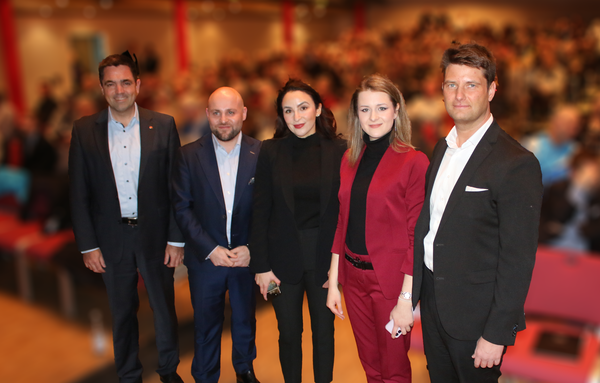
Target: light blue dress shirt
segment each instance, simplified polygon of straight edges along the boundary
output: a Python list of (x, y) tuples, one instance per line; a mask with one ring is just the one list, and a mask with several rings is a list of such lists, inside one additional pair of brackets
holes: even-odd
[[(235, 191), (239, 161), (242, 134), (240, 133), (237, 138), (237, 142), (233, 150), (228, 153), (219, 142), (213, 134), (211, 134), (219, 172), (226, 211), (226, 232), (229, 245), (231, 242), (231, 235), (232, 213), (235, 195)], [(205, 258), (209, 259), (211, 255), (218, 246)]]
[[(124, 125), (113, 118), (110, 106), (108, 109), (108, 140), (110, 157), (116, 184), (122, 218), (137, 218), (138, 214), (137, 207), (138, 207), (137, 194), (138, 188), (141, 153), (141, 145), (139, 113), (137, 104), (134, 104), (135, 108), (135, 114), (126, 127)], [(185, 243), (173, 242), (168, 242), (171, 246), (183, 247)], [(97, 248), (84, 251), (81, 253), (87, 253), (98, 249)]]
[(122, 217), (133, 218), (138, 217), (137, 206), (137, 193), (138, 187), (141, 152), (141, 145), (139, 115), (137, 104), (135, 104), (135, 114), (126, 127), (112, 117), (111, 109), (109, 108), (108, 136), (110, 156), (114, 175), (117, 188)]

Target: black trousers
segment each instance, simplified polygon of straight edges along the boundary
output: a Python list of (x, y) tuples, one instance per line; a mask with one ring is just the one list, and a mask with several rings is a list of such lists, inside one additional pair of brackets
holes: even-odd
[(486, 383), (497, 382), (501, 375), (500, 365), (489, 368), (475, 368), (472, 356), (476, 347), (477, 340), (459, 340), (451, 337), (444, 329), (439, 317), (434, 290), (434, 283), (433, 274), (427, 267), (423, 266), (423, 279), (421, 297), (421, 313), (424, 347), (431, 383)]
[(303, 249), (305, 269), (302, 280), (296, 284), (282, 282), (280, 286), (281, 294), (273, 299), (273, 306), (277, 317), (279, 333), (279, 356), (285, 383), (298, 383), (302, 381), (302, 343), (303, 321), (303, 302), (305, 291), (308, 301), (312, 334), (314, 383), (330, 383), (333, 378), (334, 348), (334, 314), (326, 307), (327, 291), (315, 282), (315, 269), (307, 270), (307, 266), (314, 265), (310, 258), (314, 257), (319, 229), (300, 230), (301, 241)]
[(159, 363), (157, 371), (160, 375), (165, 375), (176, 371), (179, 361), (177, 322), (174, 304), (174, 270), (164, 265), (164, 257), (157, 257), (149, 259), (135, 249), (135, 245), (139, 240), (139, 228), (121, 224), (125, 240), (123, 255), (119, 263), (107, 263), (103, 279), (107, 290), (113, 325), (113, 342), (116, 368), (121, 383), (141, 382), (142, 366), (138, 356), (139, 350), (139, 334), (137, 312), (139, 307), (138, 284), (138, 269), (144, 281), (153, 313), (157, 347), (159, 354)]

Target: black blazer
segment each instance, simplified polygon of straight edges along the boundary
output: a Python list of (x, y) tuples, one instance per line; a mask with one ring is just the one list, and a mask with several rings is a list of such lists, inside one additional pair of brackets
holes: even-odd
[[(173, 203), (176, 219), (185, 237), (186, 243), (186, 254), (192, 255), (185, 259), (186, 265), (194, 256), (196, 262), (203, 262), (217, 245), (228, 247), (226, 220), (226, 210), (216, 156), (211, 134), (207, 134), (199, 139), (179, 149), (173, 174)], [(252, 200), (255, 170), (262, 142), (242, 134), (232, 216), (231, 233), (231, 248), (248, 244), (249, 229), (252, 212)]]
[[(535, 261), (542, 194), (541, 171), (537, 159), (493, 122), (475, 149), (458, 180), (448, 200), (434, 243), (434, 273), (435, 295), (441, 322), (448, 334), (455, 338), (463, 340), (476, 340), (481, 336), (494, 344), (513, 345), (517, 331), (525, 329), (524, 305)], [(413, 292), (413, 305), (418, 302), (421, 290), (424, 256), (424, 246), (423, 241), (429, 230), (431, 193), (435, 179), (447, 146), (444, 138), (436, 145), (426, 177), (426, 192), (424, 204), (415, 229), (415, 250)], [(467, 186), (484, 189), (479, 192), (466, 191)]]
[[(106, 262), (117, 262), (121, 259), (123, 248), (120, 205), (109, 151), (108, 136), (108, 108), (94, 115), (84, 117), (74, 123), (69, 155), (70, 196), (74, 231), (79, 250), (84, 251), (99, 247)], [(180, 143), (173, 117), (148, 110), (139, 107), (141, 150), (141, 154), (138, 187), (138, 218), (141, 237), (138, 246), (146, 257), (164, 257), (167, 241), (183, 242), (183, 237), (175, 222), (170, 202), (170, 178), (174, 155)]]
[[(251, 254), (250, 268), (252, 272), (257, 273), (272, 271), (282, 282), (294, 284), (301, 280), (304, 268), (299, 235), (295, 222), (292, 170), (292, 135), (283, 138), (264, 141), (258, 161), (254, 198), (252, 227), (250, 244)], [(321, 285), (327, 280), (331, 257), (331, 249), (336, 228), (339, 209), (338, 194), (340, 182), (340, 166), (342, 157), (346, 149), (346, 141), (341, 139), (332, 140), (321, 137), (321, 174), (320, 217), (319, 233), (316, 258), (316, 284)]]

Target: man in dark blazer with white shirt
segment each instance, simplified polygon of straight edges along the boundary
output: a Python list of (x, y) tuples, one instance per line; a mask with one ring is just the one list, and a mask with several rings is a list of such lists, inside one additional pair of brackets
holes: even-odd
[(442, 61), (444, 102), (448, 113), (454, 120), (455, 126), (446, 138), (439, 141), (434, 150), (431, 163), (426, 175), (426, 193), (424, 205), (415, 228), (413, 298), (414, 306), (420, 299), (424, 344), (431, 382), (497, 382), (500, 375), (500, 365), (507, 346), (514, 344), (517, 332), (525, 328), (524, 305), (534, 267), (542, 193), (541, 173), (539, 164), (535, 157), (499, 127), (490, 112), (490, 103), (496, 91), (495, 59), (486, 48), (477, 44), (466, 44), (453, 47), (445, 52)]
[(99, 64), (100, 87), (110, 107), (94, 115), (85, 117), (74, 123), (69, 158), (70, 195), (74, 234), (86, 267), (94, 272), (102, 274), (107, 290), (113, 323), (113, 340), (116, 367), (120, 382), (142, 382), (142, 366), (138, 357), (139, 345), (137, 314), (139, 299), (137, 289), (139, 272), (143, 278), (154, 315), (156, 341), (159, 354), (157, 371), (162, 382), (183, 382), (176, 372), (179, 361), (177, 322), (174, 304), (174, 268), (183, 262), (183, 237), (175, 222), (170, 201), (170, 176), (175, 152), (180, 145), (178, 134), (172, 117), (138, 107), (135, 100), (140, 88), (139, 69), (129, 53), (110, 55)]
[(232, 359), (238, 383), (259, 383), (254, 374), (253, 361), (256, 357), (255, 336), (255, 297), (254, 276), (249, 269), (251, 251), (248, 246), (254, 184), (254, 176), (261, 142), (241, 133), (242, 126), (247, 114), (247, 110), (239, 93), (232, 88), (222, 87), (213, 92), (209, 98), (206, 111), (211, 132), (194, 142), (184, 146), (178, 152), (172, 182), (175, 217), (185, 237), (185, 263), (187, 267), (192, 304), (194, 309), (195, 343), (194, 358), (192, 364), (192, 375), (197, 383), (217, 383), (220, 375), (221, 340), (227, 291), (232, 312), (231, 319), (231, 334), (233, 346)]

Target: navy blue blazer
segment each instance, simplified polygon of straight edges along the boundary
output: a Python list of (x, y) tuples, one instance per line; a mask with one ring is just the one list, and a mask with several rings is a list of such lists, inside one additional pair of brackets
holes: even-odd
[[(228, 248), (226, 221), (226, 210), (214, 147), (211, 134), (207, 134), (199, 139), (180, 148), (176, 156), (172, 180), (172, 201), (175, 213), (175, 218), (184, 236), (186, 244), (186, 255), (191, 255), (201, 262), (219, 245)], [(242, 135), (231, 227), (231, 248), (248, 244), (254, 184), (254, 176), (261, 142), (246, 135)]]

